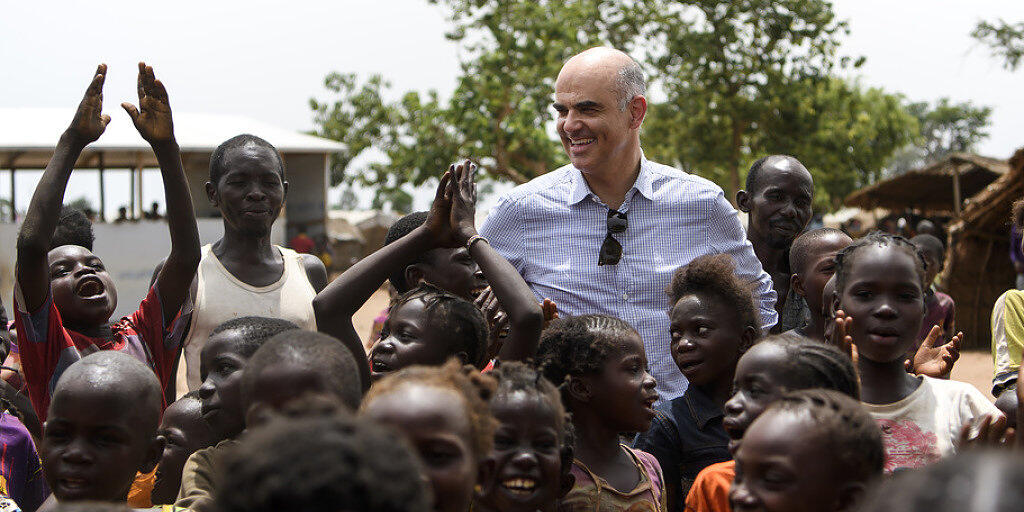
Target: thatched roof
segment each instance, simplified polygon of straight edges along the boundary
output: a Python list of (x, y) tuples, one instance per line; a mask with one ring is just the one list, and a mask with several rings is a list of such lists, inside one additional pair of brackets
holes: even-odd
[(964, 153), (954, 153), (941, 160), (919, 169), (912, 170), (898, 176), (883, 180), (855, 191), (846, 198), (845, 205), (870, 209), (879, 207), (894, 210), (902, 210), (912, 208), (933, 213), (944, 213), (955, 214), (954, 176), (960, 175), (961, 200), (974, 196), (1009, 170), (1008, 161)]

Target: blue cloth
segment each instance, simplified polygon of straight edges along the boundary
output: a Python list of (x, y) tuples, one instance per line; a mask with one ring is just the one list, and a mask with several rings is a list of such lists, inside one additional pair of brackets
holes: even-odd
[(709, 396), (693, 385), (682, 397), (657, 405), (655, 417), (649, 430), (639, 435), (634, 444), (634, 448), (650, 453), (658, 460), (664, 474), (666, 488), (673, 485), (676, 489), (681, 512), (688, 492), (700, 471), (710, 465), (732, 459), (728, 446), (729, 438), (722, 425), (724, 412)]
[(616, 265), (597, 266), (599, 251), (607, 233), (608, 208), (592, 193), (580, 171), (570, 164), (515, 188), (499, 200), (480, 230), (497, 251), (510, 261), (539, 298), (550, 298), (564, 315), (607, 314), (626, 320), (640, 332), (662, 401), (683, 395), (688, 383), (671, 359), (667, 288), (675, 271), (698, 256), (716, 253), (731, 254), (741, 279), (754, 285), (764, 329), (776, 324), (775, 295), (769, 275), (762, 270), (733, 207), (725, 198), (722, 189), (710, 181), (642, 158), (638, 177), (618, 210), (627, 214), (629, 228), (615, 236), (624, 249), (621, 261)]

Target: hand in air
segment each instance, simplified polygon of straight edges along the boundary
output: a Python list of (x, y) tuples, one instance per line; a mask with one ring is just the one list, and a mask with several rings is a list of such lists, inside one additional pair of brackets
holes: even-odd
[(936, 346), (942, 333), (940, 326), (934, 325), (925, 340), (923, 340), (912, 361), (912, 372), (916, 374), (936, 378), (947, 379), (960, 355), (960, 351), (963, 341), (963, 333), (959, 332), (946, 343)]
[(105, 64), (100, 64), (97, 68), (93, 78), (83, 98), (67, 131), (70, 136), (74, 137), (75, 141), (84, 146), (96, 140), (101, 136), (110, 120), (110, 115), (102, 115), (102, 92), (107, 68)]
[(448, 187), (446, 194), (451, 201), (450, 220), (451, 228), (463, 245), (471, 238), (478, 234), (475, 224), (475, 219), (477, 196), (475, 177), (477, 166), (469, 160), (465, 160), (462, 164), (458, 164), (451, 167), (454, 173), (453, 178)]
[(172, 117), (167, 93), (165, 87), (155, 76), (152, 67), (146, 66), (144, 62), (140, 62), (137, 83), (139, 102), (138, 108), (127, 102), (121, 104), (132, 120), (137, 130), (144, 139), (151, 144), (155, 144), (173, 141), (174, 135)]
[(857, 365), (857, 350), (851, 335), (848, 334), (852, 328), (853, 318), (846, 315), (843, 310), (837, 310), (833, 322), (829, 342), (850, 356), (854, 364)]
[(441, 178), (436, 191), (435, 196), (423, 226), (430, 234), (433, 242), (436, 246), (453, 248), (461, 246), (450, 226), (450, 222), (452, 202), (447, 192), (454, 177), (454, 166), (450, 166)]

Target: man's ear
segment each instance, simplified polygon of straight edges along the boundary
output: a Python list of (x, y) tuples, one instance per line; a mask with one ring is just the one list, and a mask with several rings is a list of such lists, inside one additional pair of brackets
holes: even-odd
[(648, 107), (647, 102), (645, 97), (641, 95), (637, 95), (632, 98), (627, 106), (631, 116), (630, 129), (636, 130), (639, 129), (645, 117)]
[(144, 458), (138, 469), (138, 473), (146, 474), (152, 471), (159, 463), (162, 457), (163, 451), (166, 444), (166, 438), (161, 435), (155, 435), (150, 441)]
[(736, 195), (736, 203), (739, 210), (744, 212), (749, 213), (751, 209), (749, 204), (750, 200), (750, 197), (747, 191), (743, 190), (739, 190)]
[(219, 198), (217, 193), (216, 186), (211, 182), (205, 182), (205, 189), (208, 200), (211, 206), (218, 207), (219, 205)]
[(791, 276), (790, 288), (796, 293), (802, 297), (806, 297), (806, 291), (802, 282), (798, 274), (794, 273)]
[(567, 386), (570, 396), (574, 399), (583, 403), (588, 403), (591, 399), (593, 394), (589, 383), (585, 377), (577, 377), (569, 376)]

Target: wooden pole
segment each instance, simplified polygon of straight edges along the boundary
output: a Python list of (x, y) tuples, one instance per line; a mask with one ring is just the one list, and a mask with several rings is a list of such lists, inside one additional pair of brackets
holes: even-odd
[(962, 211), (962, 202), (961, 187), (959, 167), (954, 161), (953, 164), (953, 179), (954, 209), (955, 218), (960, 218)]
[(12, 163), (10, 167), (10, 219), (12, 223), (16, 221), (16, 204), (15, 181), (15, 173), (16, 169)]
[(99, 190), (99, 210), (98, 208), (99, 220), (102, 222), (106, 222), (105, 209), (105, 161), (103, 152), (99, 152), (98, 155)]

